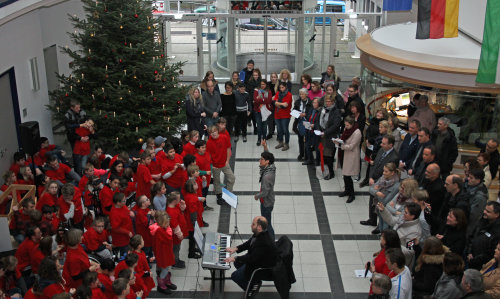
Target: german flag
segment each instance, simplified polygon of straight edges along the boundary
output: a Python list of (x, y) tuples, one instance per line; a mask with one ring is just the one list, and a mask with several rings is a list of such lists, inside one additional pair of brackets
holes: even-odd
[(458, 36), (458, 24), (459, 0), (418, 0), (418, 7), (417, 28), (416, 39), (429, 39), (450, 38)]

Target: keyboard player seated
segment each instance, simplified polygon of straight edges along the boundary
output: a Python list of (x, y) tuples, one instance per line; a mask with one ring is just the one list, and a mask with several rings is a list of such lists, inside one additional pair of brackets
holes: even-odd
[(253, 235), (249, 240), (235, 248), (229, 248), (225, 249), (231, 254), (247, 251), (247, 254), (234, 257), (229, 257), (224, 260), (229, 263), (232, 262), (237, 270), (232, 273), (231, 279), (239, 285), (245, 291), (253, 271), (258, 268), (262, 268), (273, 267), (276, 262), (278, 254), (276, 245), (274, 241), (267, 230), (268, 224), (266, 219), (262, 216), (258, 216), (253, 219), (251, 226)]

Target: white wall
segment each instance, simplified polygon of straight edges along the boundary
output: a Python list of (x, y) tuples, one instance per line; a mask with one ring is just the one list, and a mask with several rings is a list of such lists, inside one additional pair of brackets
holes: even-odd
[[(66, 32), (73, 31), (67, 13), (83, 15), (82, 3), (77, 0), (71, 0), (49, 7), (36, 9), (20, 16), (0, 26), (0, 74), (13, 67), (15, 71), (18, 97), (21, 114), (21, 122), (34, 120), (39, 122), (41, 135), (53, 140), (51, 116), (45, 107), (49, 102), (43, 52), (44, 48), (54, 44), (59, 46), (72, 45)], [(37, 57), (38, 64), (40, 87), (38, 91), (31, 91), (29, 59)], [(62, 55), (58, 55), (59, 72), (69, 72), (68, 58)], [(23, 109), (27, 109), (27, 116), (23, 117)]]
[(459, 29), (467, 34), (471, 36), (478, 41), (482, 43), (483, 37), (484, 25), (487, 0), (460, 0), (459, 13)]

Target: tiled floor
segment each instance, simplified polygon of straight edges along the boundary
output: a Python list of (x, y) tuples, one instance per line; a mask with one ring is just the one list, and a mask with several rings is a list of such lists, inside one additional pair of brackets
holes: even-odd
[[(369, 288), (369, 279), (354, 277), (354, 270), (363, 269), (364, 265), (380, 247), (378, 239), (370, 234), (373, 228), (360, 226), (359, 221), (367, 218), (368, 192), (367, 188), (359, 189), (356, 182), (356, 200), (350, 204), (345, 204), (345, 199), (337, 196), (343, 189), (340, 169), (336, 170), (336, 178), (328, 181), (316, 179), (315, 171), (304, 166), (296, 160), (298, 153), (297, 135), (291, 135), (290, 150), (285, 152), (274, 149), (276, 138), (269, 140), (269, 149), (276, 157), (277, 176), (275, 185), (276, 201), (272, 217), (272, 224), (277, 235), (286, 234), (294, 243), (294, 270), (297, 281), (291, 288), (291, 298), (365, 298)], [(253, 194), (259, 190), (259, 172), (258, 161), (262, 148), (255, 145), (256, 135), (249, 135), (247, 144), (240, 140), (235, 146), (234, 172), (236, 177), (234, 193), (240, 197), (237, 212), (238, 230), (247, 239), (251, 233), (250, 225), (253, 217), (260, 215), (259, 203), (253, 199)], [(173, 279), (179, 290), (171, 297), (198, 298), (205, 298), (209, 296), (210, 287), (209, 272), (200, 268), (197, 260), (187, 259), (187, 239), (181, 246), (181, 258), (188, 261), (186, 269), (172, 269)], [(216, 231), (232, 234), (234, 231), (235, 213), (227, 207), (221, 208), (215, 204), (215, 196), (209, 195), (208, 202), (215, 210), (204, 213), (204, 219), (210, 224), (210, 228), (203, 228), (203, 231)], [(225, 284), (225, 298), (241, 298), (244, 292), (228, 278)], [(278, 298), (272, 282), (265, 282), (261, 290), (260, 298)], [(153, 297), (162, 297), (160, 293), (152, 292)], [(227, 278), (234, 270), (233, 268), (226, 273)], [(239, 244), (239, 239), (232, 246)]]

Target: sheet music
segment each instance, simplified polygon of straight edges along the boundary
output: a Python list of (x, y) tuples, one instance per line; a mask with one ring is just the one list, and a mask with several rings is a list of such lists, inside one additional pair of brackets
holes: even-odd
[(268, 109), (267, 109), (266, 105), (263, 105), (260, 110), (261, 115), (262, 119), (262, 121), (266, 121), (271, 114), (272, 112)]
[(198, 247), (202, 255), (204, 254), (204, 237), (199, 226), (197, 221), (195, 222), (194, 233), (194, 237), (196, 244)]
[(228, 204), (233, 208), (235, 209), (237, 208), (238, 200), (237, 196), (228, 190), (224, 188), (222, 188), (222, 197), (226, 202)]
[(314, 130), (314, 134), (319, 136), (324, 135), (322, 134), (324, 133), (319, 130)]
[(311, 129), (311, 123), (306, 121), (303, 121), (303, 124), (306, 130), (307, 128), (307, 130)]
[(296, 110), (292, 110), (290, 113), (291, 116), (295, 118), (300, 118), (300, 113), (301, 115), (300, 111)]

